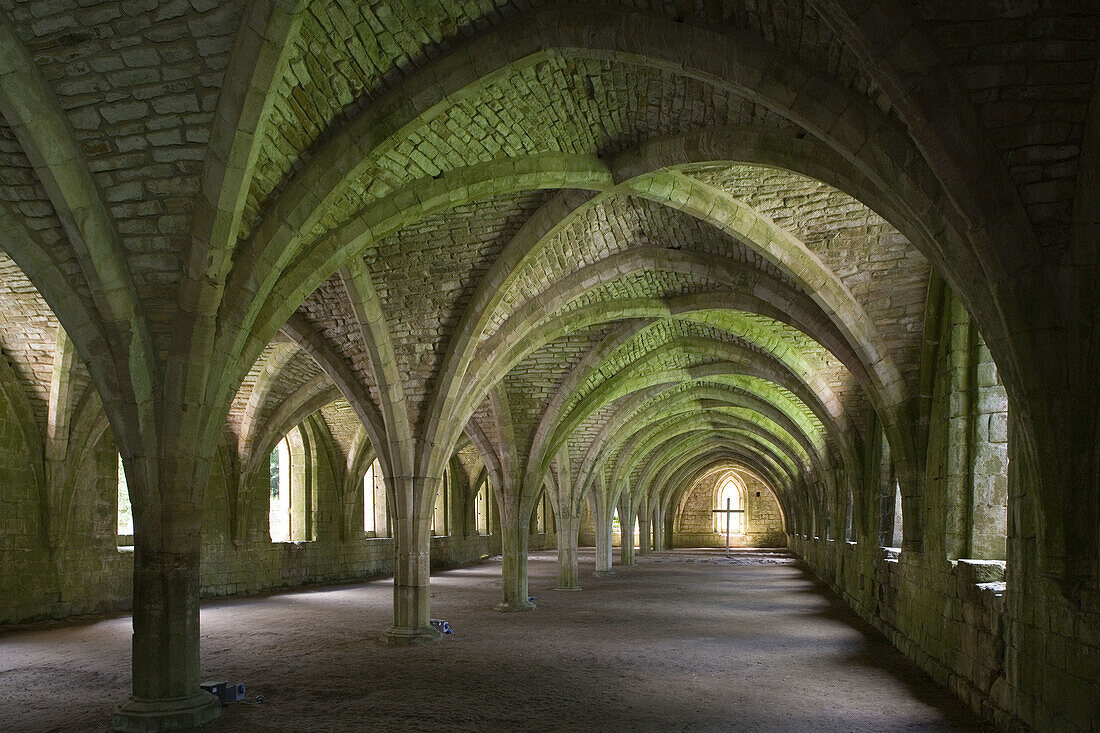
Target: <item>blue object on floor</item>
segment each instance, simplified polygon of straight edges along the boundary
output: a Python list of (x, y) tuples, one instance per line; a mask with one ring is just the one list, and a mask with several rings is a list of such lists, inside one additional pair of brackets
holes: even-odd
[(430, 619), (430, 624), (444, 635), (454, 633), (452, 628), (447, 621), (439, 619)]

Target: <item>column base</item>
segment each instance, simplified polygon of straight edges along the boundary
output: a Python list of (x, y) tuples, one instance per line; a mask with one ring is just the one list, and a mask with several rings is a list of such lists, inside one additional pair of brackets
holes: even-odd
[(216, 719), (221, 715), (222, 707), (217, 697), (205, 691), (201, 691), (191, 697), (162, 700), (147, 700), (131, 697), (129, 701), (120, 706), (112, 717), (112, 730), (126, 733), (159, 733), (163, 731), (186, 730), (202, 726)]
[(582, 590), (580, 586), (570, 586), (568, 587), (556, 587), (552, 590), (559, 591), (578, 591)]
[(593, 577), (612, 577), (616, 574), (614, 570), (598, 570), (593, 573)]
[(443, 634), (432, 626), (417, 628), (395, 627), (387, 630), (381, 637), (382, 642), (396, 646), (410, 646), (437, 641), (442, 638)]
[(513, 602), (501, 602), (494, 606), (494, 609), (498, 611), (507, 613), (512, 612), (521, 612), (533, 610), (536, 608), (536, 604), (532, 602), (524, 600), (525, 601)]

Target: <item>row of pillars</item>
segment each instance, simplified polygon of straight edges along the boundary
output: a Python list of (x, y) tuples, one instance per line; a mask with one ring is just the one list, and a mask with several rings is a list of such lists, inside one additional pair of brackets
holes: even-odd
[[(566, 591), (580, 590), (578, 552), (580, 515), (562, 515), (558, 520), (557, 538), (558, 542), (558, 584), (555, 590)], [(596, 565), (594, 574), (598, 577), (615, 575), (612, 565), (613, 549), (612, 515), (600, 516), (601, 512), (597, 512), (596, 531)], [(671, 543), (667, 542), (663, 521), (652, 521), (644, 514), (639, 516), (639, 541), (638, 554), (649, 555), (656, 549), (671, 549)], [(635, 565), (635, 551), (632, 528), (624, 529), (621, 545), (620, 564), (626, 566)], [(526, 577), (526, 562), (524, 561), (524, 577)]]
[[(419, 523), (413, 551), (403, 540), (402, 530), (403, 522), (399, 520), (395, 538), (397, 557), (394, 578), (394, 624), (383, 639), (392, 643), (414, 643), (438, 639), (438, 633), (430, 624), (428, 519)], [(502, 516), (502, 601), (495, 606), (499, 611), (511, 612), (531, 610), (536, 607), (529, 597), (528, 578), (528, 523), (513, 517)], [(555, 589), (563, 591), (580, 591), (578, 554), (580, 514), (560, 513), (556, 518), (558, 561), (558, 583)], [(598, 511), (595, 522), (596, 576), (612, 576), (613, 532), (611, 511)], [(667, 536), (663, 519), (640, 513), (638, 517), (639, 531), (639, 554), (648, 555), (656, 549), (671, 549), (671, 538)], [(627, 566), (636, 563), (632, 527), (624, 529), (619, 564)]]
[[(135, 533), (132, 665), (133, 673), (133, 696), (116, 713), (113, 720), (115, 730), (148, 732), (185, 729), (201, 726), (221, 714), (217, 700), (200, 689), (199, 620), (201, 534), (196, 524), (178, 527), (171, 521), (172, 528), (187, 531)], [(394, 572), (393, 623), (382, 639), (393, 644), (414, 644), (438, 639), (440, 634), (430, 623), (430, 512), (411, 511), (420, 492), (412, 491), (413, 481), (408, 481), (409, 496), (397, 502), (397, 516), (393, 524), (395, 552)], [(528, 591), (528, 551), (529, 525), (518, 517), (501, 516), (503, 601), (496, 608), (505, 611), (533, 610)], [(560, 512), (556, 519), (558, 547), (558, 591), (579, 590), (578, 554), (580, 515)], [(612, 510), (601, 506), (596, 513), (596, 576), (612, 575)], [(663, 516), (639, 511), (640, 555), (671, 547)], [(633, 527), (625, 528), (620, 560), (622, 565), (634, 565)]]

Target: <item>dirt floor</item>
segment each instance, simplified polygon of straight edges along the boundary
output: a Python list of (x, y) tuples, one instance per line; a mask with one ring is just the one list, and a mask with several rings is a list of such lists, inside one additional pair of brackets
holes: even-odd
[[(500, 559), (473, 567), (440, 573), (432, 579), (433, 615), (450, 621), (456, 632), (433, 645), (394, 649), (376, 641), (389, 623), (392, 586), (387, 580), (203, 604), (202, 661), (206, 677), (246, 683), (249, 700), (263, 694), (264, 703), (229, 706), (212, 729), (224, 732), (402, 730), (433, 731), (558, 730), (581, 731), (986, 731), (961, 704), (859, 620), (787, 555), (744, 551), (726, 560), (720, 551), (676, 551), (643, 557), (611, 578), (593, 578), (594, 557), (581, 552), (581, 592), (555, 592), (556, 564), (554, 552), (532, 554), (530, 590), (539, 608), (529, 613), (503, 614), (491, 610), (500, 593)], [(106, 731), (113, 707), (126, 697), (129, 687), (129, 617), (0, 633), (0, 731)]]

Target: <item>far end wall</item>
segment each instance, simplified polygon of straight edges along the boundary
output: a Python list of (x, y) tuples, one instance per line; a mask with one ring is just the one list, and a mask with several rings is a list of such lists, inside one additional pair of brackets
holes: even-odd
[[(673, 547), (725, 547), (725, 535), (715, 531), (715, 515), (713, 510), (720, 508), (718, 497), (727, 472), (718, 472), (709, 475), (700, 480), (681, 502), (674, 520)], [(732, 533), (730, 544), (737, 547), (786, 547), (787, 543), (782, 516), (777, 499), (767, 485), (755, 476), (747, 472), (739, 471), (738, 475), (744, 483), (744, 533)]]

